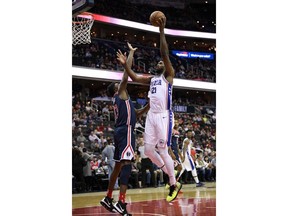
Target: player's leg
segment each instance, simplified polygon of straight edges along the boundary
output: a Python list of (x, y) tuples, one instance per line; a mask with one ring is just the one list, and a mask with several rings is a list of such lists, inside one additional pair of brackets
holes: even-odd
[(122, 135), (119, 139), (119, 154), (122, 167), (120, 175), (120, 189), (119, 198), (118, 202), (114, 204), (114, 207), (117, 212), (123, 215), (130, 215), (127, 211), (126, 207), (127, 203), (125, 201), (126, 193), (128, 186), (129, 178), (131, 174), (132, 168), (132, 166), (131, 161), (134, 160), (135, 142), (135, 136), (131, 127), (132, 126), (127, 126), (129, 127), (122, 127), (121, 133)]
[(167, 169), (164, 162), (158, 153), (156, 152), (155, 147), (157, 142), (156, 137), (156, 132), (154, 127), (155, 115), (155, 114), (149, 111), (146, 118), (145, 128), (144, 139), (144, 143), (145, 143), (144, 147), (144, 151), (145, 155), (147, 155), (154, 164), (161, 169), (166, 173), (167, 173)]
[(120, 189), (119, 198), (118, 202), (114, 204), (114, 208), (115, 208), (117, 212), (123, 215), (129, 215), (126, 208), (127, 203), (125, 201), (126, 196), (126, 192), (128, 187), (129, 176), (131, 175), (132, 167), (130, 161), (120, 161), (123, 162), (123, 166), (121, 170), (120, 179)]
[(177, 180), (178, 182), (184, 172), (185, 171), (185, 167), (183, 166), (181, 162), (179, 162), (179, 163), (176, 168), (177, 168), (176, 182)]
[(199, 181), (196, 168), (195, 165), (195, 164), (191, 156), (188, 152), (186, 152), (186, 156), (189, 162), (191, 169), (188, 170), (191, 170), (192, 174), (193, 177), (196, 183), (196, 187), (200, 187), (205, 185), (203, 183)]
[(172, 127), (173, 121), (173, 114), (171, 111), (167, 111), (167, 112), (159, 114), (157, 116), (156, 120), (157, 122), (155, 130), (157, 134), (157, 145), (158, 151), (161, 157), (165, 164), (169, 178), (170, 187), (170, 191), (166, 199), (166, 200), (170, 202), (176, 198), (179, 192), (182, 187), (181, 183), (177, 182), (176, 181), (174, 169), (174, 163), (171, 157), (168, 152), (168, 146), (170, 146), (171, 142)]
[(110, 177), (108, 187), (106, 196), (100, 201), (100, 204), (104, 207), (109, 211), (112, 212), (116, 212), (113, 205), (114, 201), (113, 200), (112, 195), (114, 188), (115, 183), (121, 170), (121, 166), (122, 166), (120, 162), (116, 162), (113, 170)]

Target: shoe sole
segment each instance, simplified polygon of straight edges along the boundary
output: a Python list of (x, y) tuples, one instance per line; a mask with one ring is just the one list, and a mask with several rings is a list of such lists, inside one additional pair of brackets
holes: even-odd
[[(180, 186), (179, 190), (178, 190), (176, 195), (172, 200), (168, 201), (169, 203), (170, 202), (176, 199), (179, 193), (182, 188), (182, 184), (180, 182)], [(165, 200), (167, 201), (167, 199)]]
[(104, 208), (110, 212), (116, 212), (117, 214), (117, 212), (114, 208), (113, 204), (112, 203), (113, 209), (111, 209), (109, 205), (105, 202), (101, 200), (100, 203)]

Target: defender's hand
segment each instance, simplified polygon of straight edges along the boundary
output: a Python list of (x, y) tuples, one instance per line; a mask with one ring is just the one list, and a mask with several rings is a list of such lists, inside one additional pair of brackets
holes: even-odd
[(125, 52), (124, 54), (120, 51), (122, 50), (118, 50), (117, 55), (117, 60), (123, 65), (126, 63), (127, 57)]
[(133, 48), (131, 44), (128, 42), (127, 43), (127, 44), (129, 48), (130, 51), (136, 51), (137, 49), (137, 47)]

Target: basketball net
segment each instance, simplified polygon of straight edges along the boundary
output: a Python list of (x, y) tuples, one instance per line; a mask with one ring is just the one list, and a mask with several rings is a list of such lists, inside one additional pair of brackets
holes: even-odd
[(91, 38), (90, 31), (92, 27), (94, 20), (92, 15), (86, 14), (84, 15), (78, 15), (74, 17), (72, 17), (72, 41), (73, 45), (83, 44), (87, 44), (91, 43)]

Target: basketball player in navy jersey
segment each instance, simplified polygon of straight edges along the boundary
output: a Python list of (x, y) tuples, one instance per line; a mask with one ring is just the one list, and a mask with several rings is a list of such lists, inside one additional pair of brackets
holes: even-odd
[(183, 132), (178, 130), (180, 129), (178, 119), (174, 119), (174, 126), (172, 132), (171, 146), (169, 148), (169, 153), (174, 161), (174, 166), (177, 171), (176, 178), (176, 179), (178, 182), (178, 178), (182, 169), (181, 161), (179, 157), (179, 149), (178, 142), (180, 135), (181, 132)]
[[(127, 216), (132, 215), (127, 212), (125, 198), (129, 177), (131, 173), (132, 167), (131, 161), (134, 160), (135, 142), (134, 127), (135, 129), (136, 118), (142, 115), (149, 110), (149, 104), (144, 107), (144, 108), (136, 110), (130, 98), (126, 89), (128, 80), (128, 76), (126, 72), (124, 72), (121, 83), (112, 83), (108, 86), (107, 91), (108, 96), (112, 96), (113, 98), (115, 121), (114, 139), (115, 147), (114, 158), (115, 162), (115, 166), (110, 178), (108, 188), (107, 195), (100, 202), (101, 205), (111, 212), (117, 212), (123, 215)], [(120, 191), (118, 203), (114, 203), (112, 196), (113, 189), (116, 181), (119, 174), (120, 174)], [(127, 60), (127, 64), (131, 67), (132, 63), (133, 55), (137, 48), (133, 48), (128, 42), (129, 51), (129, 55)]]
[[(126, 56), (120, 51), (117, 52), (117, 59), (125, 68), (125, 69), (132, 80), (139, 83), (150, 84), (150, 88), (148, 96), (150, 99), (150, 109), (146, 118), (144, 140), (145, 149), (144, 152), (152, 161), (155, 164), (165, 172), (169, 177), (170, 190), (166, 200), (169, 202), (176, 198), (182, 186), (181, 183), (176, 181), (174, 170), (174, 164), (172, 159), (168, 152), (168, 148), (171, 144), (171, 134), (173, 126), (174, 115), (172, 111), (172, 86), (175, 73), (169, 58), (169, 51), (164, 32), (164, 28), (166, 23), (166, 18), (160, 18), (158, 22), (160, 34), (160, 51), (163, 61), (159, 61), (156, 67), (156, 76), (141, 76), (132, 71), (126, 60)], [(159, 153), (158, 155), (156, 147)]]

